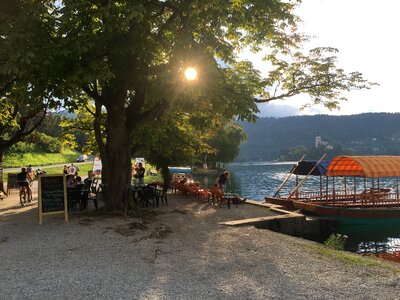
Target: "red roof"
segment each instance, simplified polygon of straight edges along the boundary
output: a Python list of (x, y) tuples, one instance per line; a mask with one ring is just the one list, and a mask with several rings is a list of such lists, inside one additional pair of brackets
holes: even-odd
[(393, 177), (400, 176), (400, 156), (336, 156), (331, 162), (328, 167), (326, 175), (329, 176), (345, 176), (376, 177)]

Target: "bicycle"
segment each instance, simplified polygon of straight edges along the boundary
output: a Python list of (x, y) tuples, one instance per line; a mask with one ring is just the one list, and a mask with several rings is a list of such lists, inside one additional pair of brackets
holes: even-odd
[(26, 202), (31, 203), (32, 201), (32, 193), (30, 189), (29, 185), (21, 184), (20, 182), (20, 203), (22, 207), (24, 207)]

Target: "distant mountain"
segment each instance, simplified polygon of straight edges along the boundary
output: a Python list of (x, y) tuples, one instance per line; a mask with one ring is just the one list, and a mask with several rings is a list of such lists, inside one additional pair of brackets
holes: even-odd
[(74, 119), (78, 116), (74, 113), (70, 112), (67, 110), (60, 110), (62, 111), (58, 111), (56, 114), (60, 115), (62, 117), (66, 117), (70, 119)]
[(248, 136), (248, 140), (241, 146), (240, 154), (236, 161), (267, 161), (279, 159), (282, 153), (291, 148), (302, 146), (308, 149), (315, 149), (315, 136), (319, 135), (323, 140), (333, 146), (335, 154), (368, 155), (400, 155), (400, 113), (367, 113), (358, 115), (342, 116), (318, 115), (312, 116), (298, 116), (279, 118), (259, 118), (256, 123), (241, 123)]

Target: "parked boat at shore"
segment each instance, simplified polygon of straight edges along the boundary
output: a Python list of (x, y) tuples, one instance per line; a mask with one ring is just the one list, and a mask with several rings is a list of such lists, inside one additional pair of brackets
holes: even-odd
[[(339, 219), (378, 219), (389, 218), (393, 219), (400, 218), (399, 178), (400, 172), (400, 156), (337, 156), (329, 164), (325, 174), (320, 174), (320, 185), (319, 190), (307, 191), (301, 191), (299, 185), (285, 198), (280, 198), (280, 202), (285, 204), (286, 207), (291, 206), (295, 209), (321, 216), (333, 217)], [(381, 180), (388, 177), (393, 177), (392, 186), (381, 186)], [(266, 197), (266, 201), (276, 203), (277, 200)]]
[(293, 191), (287, 195), (281, 195), (281, 190), (292, 175), (295, 175), (295, 187), (299, 186), (300, 182), (304, 182), (305, 178), (301, 180), (299, 176), (319, 176), (320, 180), (320, 186), (322, 181), (322, 176), (326, 175), (327, 168), (330, 162), (331, 161), (325, 160), (301, 160), (295, 165), (294, 165), (288, 173), (285, 179), (274, 194), (273, 196), (266, 196), (264, 201), (279, 205), (281, 205), (288, 209), (294, 209), (293, 203), (293, 199), (298, 198), (298, 188), (295, 192), (295, 195), (290, 196), (293, 192)]

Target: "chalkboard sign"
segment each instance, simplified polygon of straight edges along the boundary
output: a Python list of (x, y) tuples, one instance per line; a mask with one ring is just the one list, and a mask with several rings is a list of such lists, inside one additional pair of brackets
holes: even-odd
[(64, 175), (43, 175), (39, 177), (38, 189), (39, 217), (39, 223), (42, 223), (42, 214), (59, 213), (65, 213), (65, 221), (68, 221), (67, 207), (66, 192), (66, 180)]
[(17, 179), (17, 174), (15, 173), (8, 173), (7, 186), (7, 191), (11, 189), (19, 189), (19, 185)]

